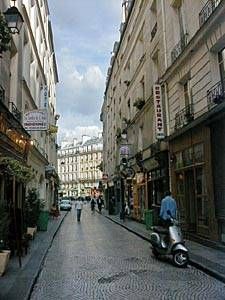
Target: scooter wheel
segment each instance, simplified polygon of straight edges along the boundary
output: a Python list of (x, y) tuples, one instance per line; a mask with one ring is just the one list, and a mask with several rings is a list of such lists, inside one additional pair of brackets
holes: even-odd
[(154, 256), (154, 257), (158, 258), (160, 254), (158, 252), (155, 248), (152, 248), (152, 253)]
[(189, 260), (188, 253), (184, 251), (180, 250), (179, 250), (175, 252), (174, 251), (173, 257), (173, 261), (174, 265), (180, 268), (184, 268), (187, 267), (188, 262)]

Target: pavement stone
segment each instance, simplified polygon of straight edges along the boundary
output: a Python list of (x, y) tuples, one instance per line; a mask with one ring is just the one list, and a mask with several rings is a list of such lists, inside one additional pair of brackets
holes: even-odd
[(48, 230), (45, 232), (38, 231), (35, 238), (31, 243), (30, 247), (26, 256), (22, 257), (22, 268), (19, 268), (18, 259), (16, 256), (10, 259), (8, 267), (6, 272), (4, 276), (0, 278), (0, 300), (25, 300), (29, 299), (29, 296), (40, 271), (43, 261), (52, 242), (59, 228), (63, 221), (66, 214), (65, 212), (61, 212), (61, 214), (58, 218), (54, 220), (50, 218), (48, 225)]
[(49, 300), (53, 299), (82, 300), (127, 300), (169, 299), (174, 300), (178, 299), (183, 300), (189, 299), (212, 300), (221, 300), (225, 299), (225, 285), (214, 278), (191, 266), (184, 269), (175, 268), (167, 259), (158, 260), (152, 257), (149, 243), (138, 236), (113, 223), (102, 215), (96, 213), (92, 215), (88, 205), (83, 210), (80, 223), (77, 223), (75, 213), (68, 214), (63, 224), (60, 228), (51, 246), (45, 259), (43, 267), (40, 273), (31, 295), (31, 300)]
[[(193, 241), (187, 240), (185, 242), (188, 249), (189, 250), (190, 264), (196, 267), (210, 275), (225, 283), (225, 251), (219, 250), (205, 246)], [(107, 218), (123, 227), (144, 239), (150, 242), (150, 235), (151, 231), (146, 229), (145, 224), (140, 223), (131, 219), (125, 219), (125, 221), (121, 220), (118, 215), (109, 215), (105, 209), (103, 213), (106, 218)]]

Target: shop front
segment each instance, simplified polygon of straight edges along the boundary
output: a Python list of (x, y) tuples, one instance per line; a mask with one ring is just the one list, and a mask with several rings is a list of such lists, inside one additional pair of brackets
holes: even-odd
[(171, 140), (169, 145), (170, 153), (171, 170), (172, 192), (177, 202), (180, 219), (183, 228), (187, 233), (196, 235), (215, 240), (218, 240), (217, 227), (217, 221), (215, 217), (215, 210), (213, 184), (211, 157), (210, 127), (202, 125), (191, 129), (182, 135)]
[(8, 237), (7, 244), (13, 252), (17, 248), (18, 253), (21, 254), (21, 243), (23, 231), (23, 208), (25, 197), (25, 192), (26, 184), (33, 176), (31, 168), (27, 166), (27, 158), (30, 146), (30, 137), (26, 131), (23, 128), (20, 123), (4, 104), (0, 102), (0, 205), (3, 207), (8, 220)]

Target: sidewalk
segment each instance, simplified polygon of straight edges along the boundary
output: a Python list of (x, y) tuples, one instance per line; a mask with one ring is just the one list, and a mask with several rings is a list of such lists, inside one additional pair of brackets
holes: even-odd
[[(225, 252), (221, 250), (214, 249), (200, 244), (194, 241), (186, 240), (185, 244), (189, 250), (190, 264), (212, 276), (225, 283)], [(125, 228), (131, 232), (146, 240), (150, 242), (150, 235), (151, 231), (146, 229), (145, 225), (130, 219), (126, 219), (125, 221), (121, 220), (118, 215), (108, 215), (108, 212), (105, 210), (101, 213), (107, 218)]]
[(45, 232), (38, 231), (38, 232), (34, 240), (30, 242), (30, 247), (26, 256), (22, 257), (22, 268), (19, 268), (18, 257), (14, 257), (10, 259), (8, 267), (4, 276), (0, 278), (0, 300), (25, 300), (29, 299), (30, 294), (40, 271), (46, 255), (59, 228), (65, 217), (67, 213), (62, 211), (61, 214), (58, 218), (54, 220), (50, 218), (48, 225), (48, 230)]

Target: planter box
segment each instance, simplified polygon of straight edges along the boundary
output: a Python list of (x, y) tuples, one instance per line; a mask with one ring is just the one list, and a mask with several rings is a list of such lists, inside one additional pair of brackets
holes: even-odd
[(41, 231), (47, 231), (49, 216), (49, 212), (47, 211), (41, 211), (39, 216), (38, 223), (38, 230)]
[(2, 250), (4, 251), (0, 252), (0, 276), (2, 276), (4, 274), (9, 261), (10, 255), (10, 250)]
[(37, 227), (36, 226), (34, 227), (27, 227), (27, 234), (30, 234), (32, 237), (33, 240), (37, 231)]

